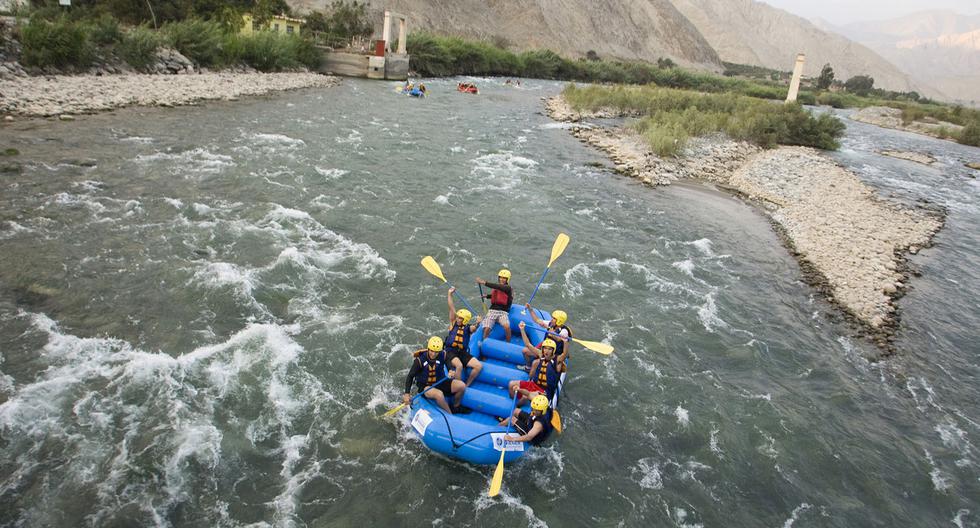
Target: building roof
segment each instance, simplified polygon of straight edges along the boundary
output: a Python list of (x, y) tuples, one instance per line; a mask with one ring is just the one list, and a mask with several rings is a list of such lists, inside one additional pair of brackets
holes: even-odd
[[(271, 19), (277, 20), (296, 23), (301, 24), (305, 24), (305, 20), (298, 18), (289, 17), (283, 14), (277, 15), (272, 15)], [(244, 13), (243, 16), (253, 17), (251, 13)]]

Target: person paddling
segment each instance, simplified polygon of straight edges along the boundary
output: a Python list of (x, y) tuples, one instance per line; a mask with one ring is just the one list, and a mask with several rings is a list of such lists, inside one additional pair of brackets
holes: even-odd
[(552, 431), (551, 416), (548, 398), (542, 395), (536, 395), (531, 402), (531, 414), (516, 408), (513, 415), (507, 419), (501, 421), (498, 425), (505, 426), (512, 424), (520, 435), (509, 434), (504, 437), (505, 441), (528, 442), (536, 446), (544, 442)]
[(494, 290), (486, 297), (491, 300), (491, 305), (483, 321), (483, 339), (487, 338), (496, 323), (499, 322), (504, 329), (506, 342), (510, 342), (512, 335), (509, 320), (509, 313), (513, 299), (513, 292), (509, 282), (512, 273), (506, 269), (501, 269), (498, 273), (499, 283), (490, 283), (478, 277), (475, 282)]
[[(419, 393), (423, 393), (425, 397), (432, 400), (445, 411), (452, 414), (450, 407), (446, 399), (455, 396), (454, 404), (458, 409), (466, 387), (465, 383), (457, 379), (452, 379), (455, 373), (447, 369), (446, 356), (443, 351), (444, 343), (441, 338), (434, 336), (428, 340), (426, 349), (419, 350), (414, 353), (412, 366), (406, 378), (403, 401), (407, 406), (411, 400), (410, 393), (413, 380), (416, 385)], [(442, 378), (447, 378), (436, 384)]]
[(447, 300), (448, 300), (450, 328), (446, 340), (446, 353), (448, 365), (455, 370), (455, 379), (462, 380), (464, 366), (471, 370), (465, 384), (467, 388), (476, 380), (484, 365), (469, 353), (469, 343), (472, 332), (476, 331), (481, 320), (480, 316), (477, 316), (476, 321), (473, 325), (468, 325), (473, 315), (468, 309), (462, 309), (456, 310), (453, 299), (456, 288), (452, 286), (448, 292)]
[[(547, 321), (542, 320), (532, 308), (531, 305), (526, 303), (525, 307), (535, 323), (539, 326), (544, 328), (550, 333), (545, 335), (545, 338), (550, 338), (556, 342), (556, 359), (563, 367), (567, 367), (567, 360), (569, 353), (571, 343), (572, 333), (570, 329), (566, 324), (568, 317), (566, 312), (562, 310), (554, 310), (551, 314), (551, 319)], [(538, 356), (533, 352), (533, 348), (525, 346), (522, 352), (525, 357), (526, 364), (522, 370), (530, 370), (531, 362)]]
[(538, 394), (543, 394), (550, 401), (556, 391), (561, 374), (564, 370), (564, 366), (555, 359), (556, 342), (549, 338), (544, 340), (539, 348), (532, 345), (525, 331), (525, 322), (520, 322), (519, 326), (525, 346), (531, 349), (534, 354), (540, 356), (532, 362), (527, 380), (513, 380), (508, 383), (509, 395), (513, 398), (516, 393), (520, 395), (517, 401), (517, 406), (522, 405), (525, 399), (532, 398)]

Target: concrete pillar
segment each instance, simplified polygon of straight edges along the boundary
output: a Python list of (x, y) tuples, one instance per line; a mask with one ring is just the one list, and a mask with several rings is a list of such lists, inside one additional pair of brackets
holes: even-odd
[(805, 54), (799, 53), (797, 56), (789, 88), (789, 91), (786, 100), (787, 103), (796, 101), (798, 95), (800, 83), (805, 61)]
[(385, 43), (385, 52), (390, 51), (391, 33), (390, 28), (391, 24), (391, 14), (389, 11), (384, 11), (383, 34), (382, 38)]
[(397, 53), (400, 54), (407, 54), (407, 20), (404, 16), (399, 19), (399, 41)]

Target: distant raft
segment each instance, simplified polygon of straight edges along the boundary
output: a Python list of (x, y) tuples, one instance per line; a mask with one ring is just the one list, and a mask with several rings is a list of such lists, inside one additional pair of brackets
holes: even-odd
[[(532, 343), (539, 343), (545, 338), (545, 331), (535, 324), (530, 314), (522, 314), (523, 306), (513, 305), (510, 310), (509, 319), (513, 333), (511, 342), (504, 341), (504, 329), (498, 324), (484, 342), (482, 327), (473, 333), (469, 345), (469, 353), (483, 362), (483, 368), (477, 379), (466, 391), (461, 404), (472, 411), (468, 414), (448, 414), (424, 396), (414, 399), (410, 415), (412, 429), (426, 447), (440, 454), (474, 464), (495, 465), (499, 462), (501, 450), (505, 451), (504, 463), (515, 462), (534, 448), (530, 443), (502, 441), (508, 429), (498, 425), (500, 418), (511, 416), (512, 400), (508, 393), (507, 385), (512, 380), (526, 380), (529, 373), (516, 368), (526, 363), (522, 352), (523, 344), (518, 327), (518, 322), (525, 322), (528, 336)], [(567, 374), (561, 373), (558, 386), (551, 403), (551, 408), (556, 410)], [(537, 310), (539, 317), (548, 320), (550, 314)], [(464, 380), (469, 374), (469, 369), (464, 369)], [(525, 404), (523, 410), (530, 412), (529, 405)]]
[(457, 90), (464, 93), (478, 94), (479, 92), (477, 88), (474, 84), (470, 83), (464, 83), (460, 82), (457, 86)]

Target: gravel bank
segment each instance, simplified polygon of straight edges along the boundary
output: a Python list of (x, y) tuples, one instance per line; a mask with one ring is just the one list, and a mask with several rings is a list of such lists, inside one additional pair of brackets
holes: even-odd
[(926, 165), (933, 165), (937, 160), (930, 155), (921, 153), (904, 151), (884, 150), (878, 153), (887, 156), (914, 162)]
[(339, 78), (313, 73), (204, 73), (192, 75), (154, 75), (132, 74), (95, 76), (91, 75), (31, 77), (14, 77), (0, 80), (0, 113), (21, 116), (48, 116), (103, 111), (131, 105), (160, 106), (173, 106), (187, 104), (202, 100), (233, 99), (241, 96), (256, 95), (277, 91), (311, 87), (329, 87), (339, 83)]
[(951, 133), (957, 133), (964, 127), (951, 123), (934, 120), (928, 122), (916, 121), (907, 124), (902, 121), (902, 110), (888, 107), (866, 107), (851, 115), (851, 119), (857, 121), (882, 127), (896, 129), (926, 135), (940, 139), (949, 139), (939, 132), (944, 129)]
[[(897, 320), (895, 302), (909, 280), (904, 256), (929, 245), (932, 237), (943, 226), (943, 219), (936, 213), (906, 207), (881, 199), (855, 175), (812, 149), (800, 147), (782, 147), (768, 151), (718, 135), (691, 141), (680, 156), (674, 159), (662, 159), (654, 154), (639, 135), (628, 128), (572, 127), (571, 133), (582, 141), (604, 151), (615, 163), (618, 171), (652, 185), (666, 185), (680, 178), (693, 178), (713, 182), (755, 201), (770, 217), (791, 251), (800, 262), (808, 282), (826, 293), (830, 301), (835, 303), (871, 331), (877, 343), (887, 350)], [(548, 102), (547, 108), (551, 117), (566, 120), (576, 114), (566, 112), (561, 104)]]

